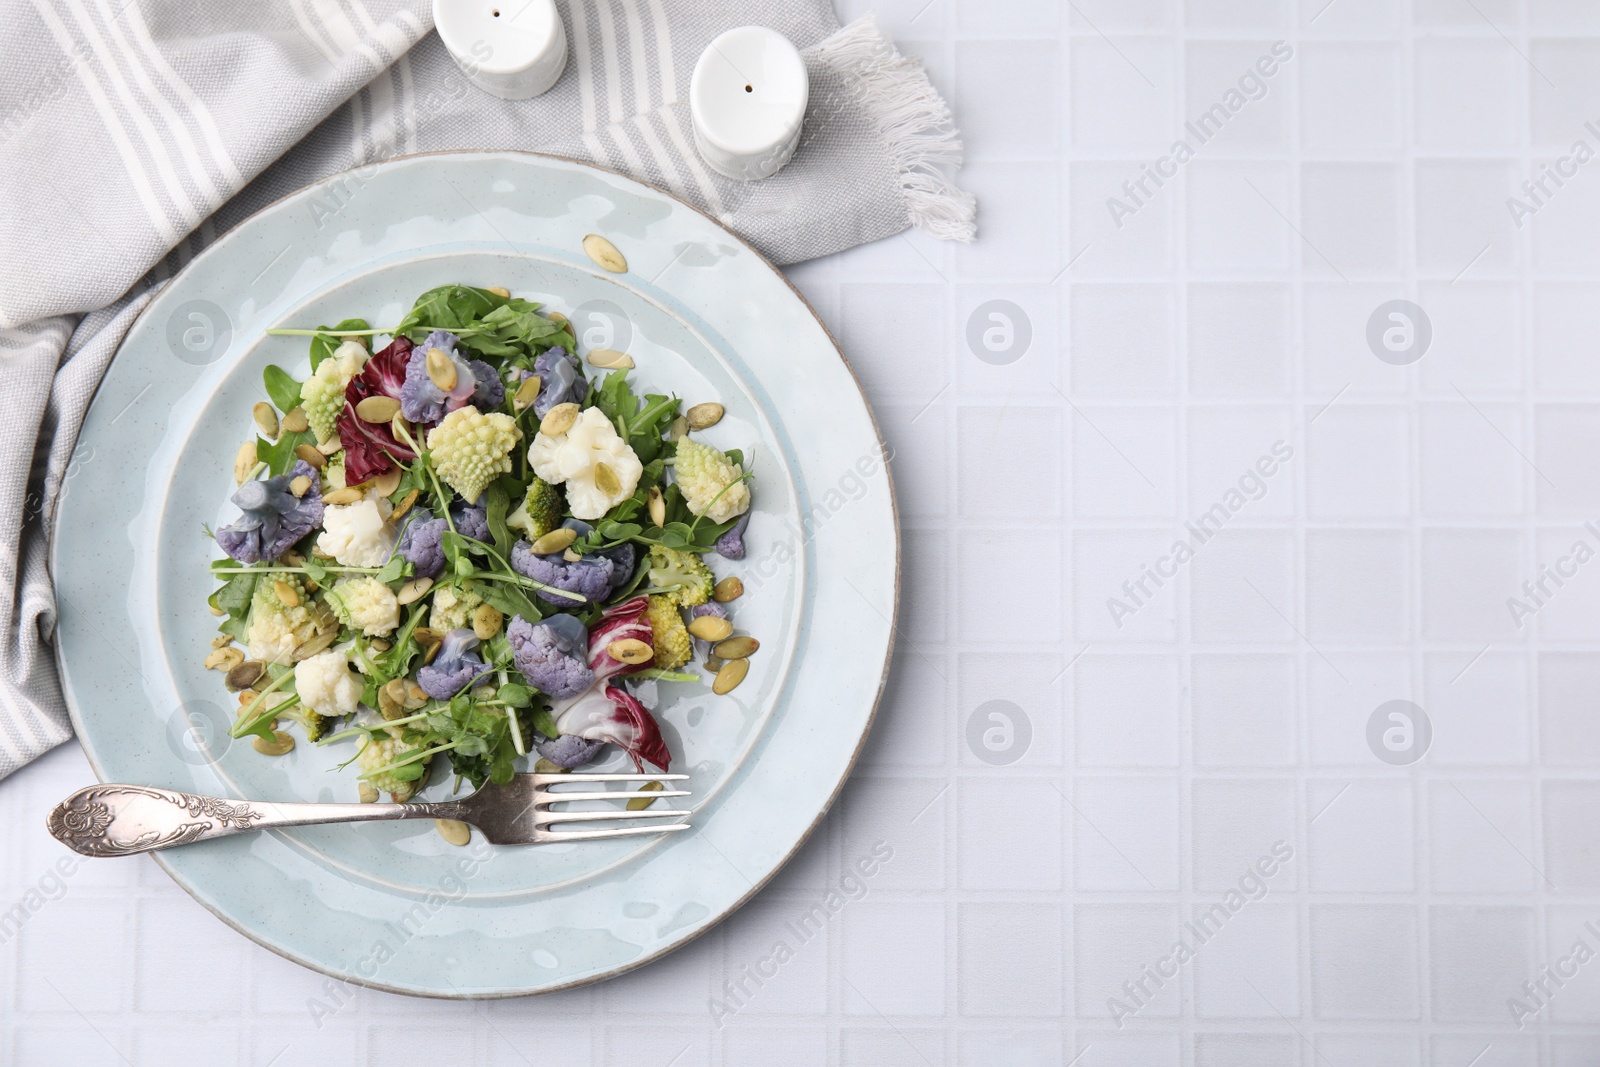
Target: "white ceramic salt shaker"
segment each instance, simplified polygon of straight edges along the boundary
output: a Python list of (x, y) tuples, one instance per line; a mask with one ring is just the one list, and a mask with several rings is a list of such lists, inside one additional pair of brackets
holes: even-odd
[(433, 0), (434, 23), (441, 40), (471, 84), (502, 99), (523, 100), (542, 94), (558, 81), (567, 63), (568, 49), (564, 25), (553, 0)]
[(808, 74), (798, 48), (782, 34), (763, 26), (746, 26), (729, 30), (712, 41), (696, 63), (690, 85), (690, 105), (697, 149), (708, 165), (728, 178), (748, 181), (772, 176), (788, 162), (798, 145), (809, 92)]

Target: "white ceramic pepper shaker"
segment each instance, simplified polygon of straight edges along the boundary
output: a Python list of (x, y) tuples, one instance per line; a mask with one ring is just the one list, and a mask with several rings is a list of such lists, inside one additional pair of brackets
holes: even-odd
[(558, 81), (567, 63), (568, 49), (564, 24), (553, 0), (432, 0), (435, 26), (443, 43), (471, 84), (502, 99), (516, 100), (527, 99), (544, 93)]
[(697, 61), (691, 80), (690, 104), (697, 149), (708, 165), (728, 178), (749, 181), (771, 176), (790, 160), (799, 142), (809, 91), (808, 75), (798, 48), (782, 34), (761, 25), (731, 29), (713, 40)]

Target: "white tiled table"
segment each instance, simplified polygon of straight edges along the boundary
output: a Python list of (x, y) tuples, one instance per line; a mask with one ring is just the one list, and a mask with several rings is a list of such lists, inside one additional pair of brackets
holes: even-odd
[[(365, 993), (318, 1027), (310, 1010), (325, 982), (232, 934), (143, 859), (88, 865), (56, 884), (42, 812), (90, 776), (81, 754), (64, 749), (0, 786), (0, 904), (39, 890), (52, 898), (0, 947), (0, 1063), (604, 1064), (613, 1067), (970, 1065), (1442, 1067), (1600, 1064), (1600, 961), (1587, 962), (1518, 1030), (1508, 1001), (1582, 942), (1600, 953), (1600, 740), (1600, 562), (1586, 563), (1518, 627), (1506, 602), (1580, 540), (1600, 549), (1582, 523), (1600, 516), (1600, 161), (1582, 167), (1518, 229), (1505, 198), (1581, 139), (1599, 150), (1600, 5), (1584, 0), (1213, 0), (882, 0), (882, 21), (932, 68), (968, 134), (964, 183), (981, 197), (983, 240), (965, 249), (899, 237), (791, 271), (855, 361), (894, 448), (905, 538), (904, 622), (891, 696), (857, 776), (813, 843), (757, 902), (667, 961), (596, 988), (535, 1000), (464, 1006)], [(1216, 135), (1115, 225), (1106, 205), (1281, 40), (1293, 51)], [(1366, 342), (1368, 317), (1391, 299), (1414, 300), (1431, 321), (1432, 345), (1414, 366), (1383, 363)], [(1420, 705), (1433, 731), (1423, 758), (1391, 765), (1369, 741), (1368, 719), (1391, 699)], [(809, 941), (786, 932), (880, 841), (894, 854)], [(1224, 530), (1134, 597), (1124, 590), (1219, 502)], [(1277, 843), (1292, 858), (1268, 863), (1229, 912), (1228, 892)], [(759, 989), (750, 977), (782, 938), (795, 952)], [(1195, 951), (1168, 979), (1152, 980), (1181, 936)], [(1015, 306), (999, 321), (974, 312), (997, 299)]]

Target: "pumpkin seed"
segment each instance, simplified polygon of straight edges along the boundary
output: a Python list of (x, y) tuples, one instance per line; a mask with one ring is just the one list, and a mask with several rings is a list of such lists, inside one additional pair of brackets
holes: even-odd
[(632, 357), (622, 352), (611, 349), (596, 349), (591, 351), (588, 357), (588, 361), (592, 366), (603, 369), (630, 369), (636, 366), (635, 362)]
[(610, 465), (604, 462), (600, 462), (595, 465), (593, 470), (595, 486), (603, 493), (610, 497), (617, 495), (621, 490), (621, 483), (615, 471)]
[(306, 431), (309, 427), (308, 418), (302, 407), (295, 407), (281, 419), (281, 427), (284, 432), (298, 433)]
[(687, 417), (679, 416), (670, 425), (665, 435), (666, 441), (677, 442), (689, 432)]
[(377, 803), (379, 798), (378, 790), (371, 783), (364, 781), (358, 781), (358, 795), (360, 803), (367, 804)]
[(325, 505), (332, 506), (340, 506), (353, 504), (362, 500), (364, 495), (360, 490), (350, 487), (346, 487), (331, 491), (323, 495), (322, 500)]
[(607, 647), (607, 652), (613, 660), (630, 665), (643, 663), (652, 658), (653, 652), (650, 645), (641, 640), (630, 638), (624, 638), (610, 642)]
[(403, 716), (406, 693), (406, 680), (397, 678), (390, 681), (380, 688), (378, 695), (379, 711), (386, 720), (396, 719)]
[(724, 417), (725, 409), (720, 403), (708, 402), (695, 405), (689, 408), (685, 414), (689, 428), (693, 430), (702, 430), (715, 425)]
[(448, 393), (455, 389), (458, 381), (457, 367), (444, 350), (436, 347), (428, 350), (425, 359), (425, 366), (428, 377), (435, 386), (442, 391)]
[(248, 478), (258, 463), (256, 440), (252, 439), (241, 445), (236, 454), (233, 471), (236, 485), (240, 485)]
[(379, 638), (373, 638), (368, 643), (368, 647), (373, 651), (381, 654), (388, 651), (393, 645), (387, 640)]
[(229, 647), (225, 648), (215, 649), (208, 654), (204, 661), (204, 666), (208, 669), (216, 669), (225, 672), (229, 672), (244, 660), (244, 653), (236, 648)]
[(282, 580), (275, 580), (273, 588), (278, 598), (285, 607), (292, 608), (299, 606), (300, 598), (298, 591), (290, 584)]
[(562, 554), (564, 560), (568, 562), (577, 562), (582, 560), (583, 556), (579, 553), (568, 547)]
[(263, 436), (275, 441), (279, 432), (279, 420), (275, 409), (270, 403), (263, 401), (255, 404), (252, 409), (252, 415), (257, 427)]
[(473, 687), (470, 691), (470, 695), (474, 700), (481, 701), (486, 701), (493, 698), (496, 691), (496, 686), (489, 684), (484, 684)]
[(706, 670), (715, 674), (724, 665), (725, 661), (713, 655), (707, 657), (703, 665)]
[(429, 699), (429, 695), (417, 683), (407, 683), (404, 704), (407, 709), (415, 710), (425, 705)]
[(599, 234), (589, 234), (584, 237), (582, 242), (584, 250), (591, 260), (607, 271), (613, 273), (625, 273), (629, 267), (625, 258), (612, 242)]
[(375, 424), (390, 422), (400, 411), (399, 400), (385, 395), (376, 395), (363, 398), (356, 406), (356, 415), (364, 421)]
[(647, 506), (649, 515), (653, 524), (658, 527), (664, 527), (666, 520), (666, 513), (663, 494), (659, 486), (651, 486), (647, 495)]
[(231, 635), (225, 633), (218, 635), (211, 640), (211, 647), (214, 649), (222, 649), (233, 643), (233, 639)]
[(316, 446), (316, 450), (323, 456), (330, 456), (342, 450), (344, 446), (340, 437), (335, 433), (328, 441), (322, 442)]
[[(627, 800), (626, 809), (630, 811), (641, 811), (650, 807), (658, 798), (637, 797)], [(661, 781), (650, 781), (639, 786), (637, 791), (644, 792), (660, 792), (664, 787)]]
[(759, 641), (753, 637), (745, 636), (727, 638), (714, 646), (713, 651), (718, 657), (727, 660), (736, 660), (746, 658), (755, 652), (760, 646)]
[(515, 411), (520, 412), (533, 404), (537, 398), (542, 387), (542, 378), (538, 375), (532, 375), (522, 381), (513, 398), (513, 407)]
[(227, 613), (222, 609), (213, 605), (208, 604), (208, 607), (211, 613), (215, 616), (221, 616)]
[(541, 758), (536, 761), (533, 769), (535, 773), (552, 774), (561, 774), (568, 773), (571, 769), (559, 765), (545, 758)]
[(569, 402), (553, 406), (542, 419), (540, 425), (540, 432), (552, 437), (564, 434), (575, 424), (580, 411), (579, 405)]
[(413, 488), (394, 509), (390, 516), (389, 522), (394, 522), (407, 513), (419, 497), (420, 489)]
[(297, 661), (305, 659), (324, 651), (332, 645), (338, 636), (338, 628), (332, 628), (309, 639), (297, 646), (292, 657)]
[(719, 642), (729, 637), (733, 630), (732, 624), (727, 620), (714, 615), (705, 615), (692, 619), (687, 628), (692, 635), (703, 640), (711, 642)]
[(242, 709), (252, 703), (254, 699), (258, 694), (254, 691), (248, 689), (238, 692), (238, 699), (240, 708)]
[(396, 468), (377, 476), (371, 480), (372, 487), (383, 497), (388, 497), (398, 490), (402, 475), (400, 469)]
[(412, 603), (427, 593), (434, 584), (434, 580), (429, 577), (410, 579), (402, 585), (396, 596), (397, 603), (402, 606)]
[(470, 843), (470, 827), (465, 823), (457, 820), (443, 819), (436, 819), (435, 826), (437, 833), (449, 844), (460, 847)]
[(280, 756), (286, 754), (295, 748), (295, 739), (289, 734), (280, 730), (273, 730), (273, 741), (268, 741), (258, 735), (252, 737), (252, 746), (259, 753), (269, 756)]
[(325, 468), (327, 462), (326, 457), (319, 449), (308, 444), (303, 444), (296, 447), (295, 455), (315, 469), (320, 471)]
[(474, 610), (472, 618), (472, 630), (480, 640), (486, 641), (494, 637), (500, 630), (504, 620), (503, 613), (491, 605), (486, 603), (480, 605)]
[(503, 287), (495, 286), (485, 287), (485, 291), (506, 299), (510, 299), (510, 294), (509, 290)]
[(250, 689), (257, 684), (266, 672), (266, 665), (260, 661), (252, 660), (247, 660), (238, 664), (228, 671), (226, 679), (226, 686), (231, 690), (237, 691)]
[(289, 485), (290, 490), (293, 495), (298, 498), (304, 496), (311, 486), (311, 479), (305, 475), (300, 475), (293, 478)]
[(713, 589), (713, 599), (719, 603), (728, 603), (740, 597), (744, 590), (742, 580), (736, 576), (729, 576), (717, 582)]
[(413, 631), (413, 637), (423, 650), (424, 655), (423, 662), (424, 666), (431, 663), (442, 645), (443, 637), (438, 631), (425, 627), (419, 627)]
[(415, 440), (411, 423), (401, 414), (396, 413), (390, 421), (390, 432), (398, 441), (406, 442)]
[(571, 528), (561, 527), (547, 533), (536, 540), (531, 547), (534, 554), (541, 555), (553, 554), (569, 548), (575, 541), (577, 537), (577, 532)]
[(548, 311), (545, 316), (550, 320), (560, 325), (565, 325), (570, 322), (569, 317), (558, 311)]
[(749, 667), (749, 660), (740, 658), (730, 660), (724, 663), (717, 673), (713, 681), (712, 689), (713, 693), (720, 695), (726, 694), (739, 685), (747, 675)]

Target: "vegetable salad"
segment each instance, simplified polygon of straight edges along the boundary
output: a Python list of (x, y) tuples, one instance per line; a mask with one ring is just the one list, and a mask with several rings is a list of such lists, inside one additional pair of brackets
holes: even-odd
[(588, 377), (566, 318), (502, 289), (447, 285), (423, 293), (399, 323), (382, 330), (354, 318), (329, 327), (269, 331), (310, 338), (310, 375), (300, 382), (276, 365), (264, 371), (267, 398), (252, 411), (258, 432), (235, 456), (237, 517), (212, 534), (225, 556), (210, 564), (220, 583), (209, 604), (222, 621), (206, 664), (223, 672), (240, 705), (231, 733), (268, 755), (285, 755), (296, 741), (349, 746), (363, 800), (407, 800), (444, 764), (461, 784), (505, 783), (527, 761), (548, 772), (578, 767), (618, 745), (639, 768), (668, 769), (671, 756), (636, 681), (710, 682), (722, 694), (740, 683), (760, 642), (735, 632), (728, 608), (744, 591), (734, 575), (718, 581), (709, 561), (742, 559), (751, 498), (746, 458), (693, 437), (722, 419), (722, 405), (709, 400), (684, 411), (677, 396), (636, 392), (629, 380), (632, 357), (606, 349), (588, 353)]

